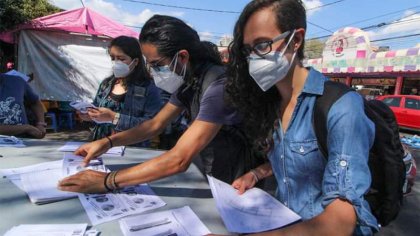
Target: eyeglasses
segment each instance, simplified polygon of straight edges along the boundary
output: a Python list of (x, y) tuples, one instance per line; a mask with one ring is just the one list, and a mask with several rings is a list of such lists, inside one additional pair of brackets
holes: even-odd
[(148, 70), (152, 69), (156, 71), (160, 71), (160, 69), (162, 65), (158, 65), (167, 57), (161, 57), (161, 58), (152, 63), (148, 63), (145, 59), (146, 63), (146, 66)]
[(258, 56), (263, 57), (272, 51), (272, 44), (287, 37), (290, 33), (290, 31), (286, 31), (272, 39), (273, 40), (264, 41), (256, 44), (252, 47), (248, 45), (244, 45), (243, 52), (245, 56), (248, 56), (253, 52), (258, 55)]

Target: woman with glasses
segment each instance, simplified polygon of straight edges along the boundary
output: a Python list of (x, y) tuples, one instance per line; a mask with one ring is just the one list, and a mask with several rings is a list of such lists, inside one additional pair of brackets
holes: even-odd
[(103, 192), (117, 188), (147, 182), (185, 171), (196, 156), (200, 157), (203, 172), (229, 183), (243, 174), (246, 169), (250, 170), (252, 150), (240, 126), (241, 116), (225, 102), (224, 93), (225, 76), (220, 57), (213, 44), (206, 42), (201, 42), (196, 31), (179, 19), (168, 16), (155, 15), (144, 24), (140, 36), (140, 40), (142, 51), (156, 85), (160, 88), (172, 94), (170, 100), (154, 118), (124, 132), (118, 133), (80, 147), (75, 153), (84, 156), (86, 163), (105, 152), (112, 146), (125, 145), (141, 141), (160, 133), (171, 121), (185, 110), (190, 125), (173, 148), (160, 156), (131, 168), (108, 174), (90, 171), (82, 172), (64, 179), (60, 184), (60, 189), (67, 191), (88, 192)]
[(362, 98), (355, 92), (348, 92), (333, 104), (327, 117), (328, 141), (328, 161), (319, 150), (313, 127), (313, 111), (316, 97), (323, 94), (326, 77), (312, 68), (306, 68), (301, 64), (304, 57), (304, 40), (306, 28), (306, 12), (301, 0), (256, 0), (249, 3), (240, 15), (234, 30), (234, 39), (230, 47), (230, 61), (228, 67), (227, 93), (234, 104), (243, 115), (248, 134), (258, 143), (264, 143), (267, 150), (270, 162), (252, 170), (236, 180), (232, 184), (240, 194), (251, 188), (260, 180), (274, 174), (278, 184), (276, 196), (281, 202), (301, 216), (303, 221), (279, 230), (264, 233), (260, 235), (369, 235), (378, 229), (377, 222), (370, 210), (368, 203), (364, 198), (364, 194), (369, 190), (371, 177), (368, 166), (368, 154), (374, 138), (374, 125), (365, 114)]
[[(89, 121), (95, 121), (95, 125), (91, 135), (91, 140), (97, 140), (118, 132), (129, 129), (143, 122), (152, 118), (162, 108), (162, 102), (159, 89), (153, 83), (144, 63), (139, 43), (136, 38), (124, 36), (119, 36), (111, 41), (108, 50), (110, 56), (113, 64), (113, 75), (107, 78), (101, 83), (94, 99), (93, 104), (98, 108), (89, 108), (87, 113), (78, 113), (82, 120)], [(143, 142), (136, 144), (136, 146), (147, 147), (151, 144), (148, 139)]]

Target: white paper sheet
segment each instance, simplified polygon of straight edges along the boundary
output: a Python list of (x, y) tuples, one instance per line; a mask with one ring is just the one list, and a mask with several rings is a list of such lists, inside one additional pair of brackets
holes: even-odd
[(60, 169), (55, 169), (40, 171), (31, 172), (23, 174), (21, 176), (22, 183), (25, 191), (28, 195), (32, 203), (40, 204), (44, 204), (56, 201), (77, 197), (76, 193), (60, 191), (57, 187), (59, 180), (63, 179), (62, 170), (60, 166)]
[[(90, 103), (86, 102), (74, 101), (75, 102), (70, 102), (69, 106), (70, 105), (71, 106), (82, 113), (87, 113), (89, 108), (97, 109), (98, 107)], [(93, 120), (95, 123), (100, 124), (107, 123), (111, 123), (112, 125), (112, 121), (101, 121)]]
[(162, 207), (167, 204), (158, 196), (157, 196), (147, 184), (133, 186), (127, 187), (121, 190), (117, 193), (99, 194), (79, 194), (79, 198), (92, 224), (95, 225), (121, 218), (125, 216), (137, 214)]
[(9, 230), (4, 236), (84, 236), (88, 224), (21, 224), (23, 225), (16, 226)]
[(149, 235), (158, 236), (187, 236), (206, 235), (211, 233), (208, 229), (191, 209), (188, 205), (181, 208), (165, 211), (128, 217), (124, 218), (119, 221), (120, 227), (124, 235), (125, 236), (145, 236)]
[(25, 191), (25, 190), (21, 181), (21, 174), (37, 171), (49, 170), (54, 169), (61, 169), (63, 164), (63, 160), (57, 160), (59, 161), (54, 161), (41, 163), (33, 165), (16, 168), (4, 169), (0, 169), (0, 174), (3, 178), (7, 178), (8, 179), (23, 191)]
[[(80, 146), (86, 143), (87, 142), (67, 142), (67, 143), (58, 149), (58, 151), (65, 152), (73, 152), (77, 150)], [(125, 150), (125, 146), (117, 146), (112, 148), (111, 148), (104, 154), (118, 155), (123, 156)]]
[(97, 108), (96, 106), (88, 102), (78, 101), (72, 101), (74, 102), (70, 102), (69, 105), (73, 107), (75, 109), (81, 112), (82, 113), (86, 113), (88, 112), (88, 108)]
[(238, 233), (245, 233), (260, 232), (279, 228), (292, 223), (301, 219), (301, 217), (292, 211), (270, 195), (260, 189), (256, 188), (249, 189), (244, 194), (239, 195), (236, 190), (230, 185), (208, 175), (209, 184), (219, 212), (228, 231)]
[(17, 138), (14, 136), (0, 135), (0, 147), (24, 147), (26, 146), (21, 139)]

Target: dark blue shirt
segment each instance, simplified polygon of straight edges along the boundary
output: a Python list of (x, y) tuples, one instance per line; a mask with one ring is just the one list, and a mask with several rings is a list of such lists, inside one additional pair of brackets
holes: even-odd
[(19, 77), (4, 74), (0, 74), (0, 124), (7, 125), (11, 125), (28, 124), (27, 117), (25, 111), (24, 102), (31, 103), (37, 102), (39, 98), (25, 81)]

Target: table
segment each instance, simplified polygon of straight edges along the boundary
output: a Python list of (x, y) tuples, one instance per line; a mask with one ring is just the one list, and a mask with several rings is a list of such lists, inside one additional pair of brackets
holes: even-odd
[[(6, 179), (0, 179), (0, 235), (2, 235), (13, 226), (21, 224), (52, 224), (75, 223), (87, 223), (91, 225), (88, 217), (78, 198), (42, 205), (36, 205), (30, 202), (26, 194)], [(161, 197), (167, 204), (166, 206), (155, 210), (152, 212), (171, 209), (189, 205), (192, 209), (209, 229), (213, 233), (226, 234), (228, 233), (218, 213), (216, 205), (207, 182), (204, 177), (196, 166), (192, 164), (186, 172), (149, 183), (155, 193)], [(0, 147), (0, 168), (12, 168), (25, 166), (50, 161), (59, 160), (63, 157), (63, 153), (56, 150), (66, 142), (25, 139), (24, 141), (27, 147), (23, 148)], [(129, 166), (141, 162), (159, 155), (163, 151), (127, 147), (123, 157), (105, 157), (104, 161), (107, 167), (112, 170)], [(101, 236), (109, 236), (122, 235), (119, 225), (117, 220), (95, 226), (97, 230), (101, 231)]]

